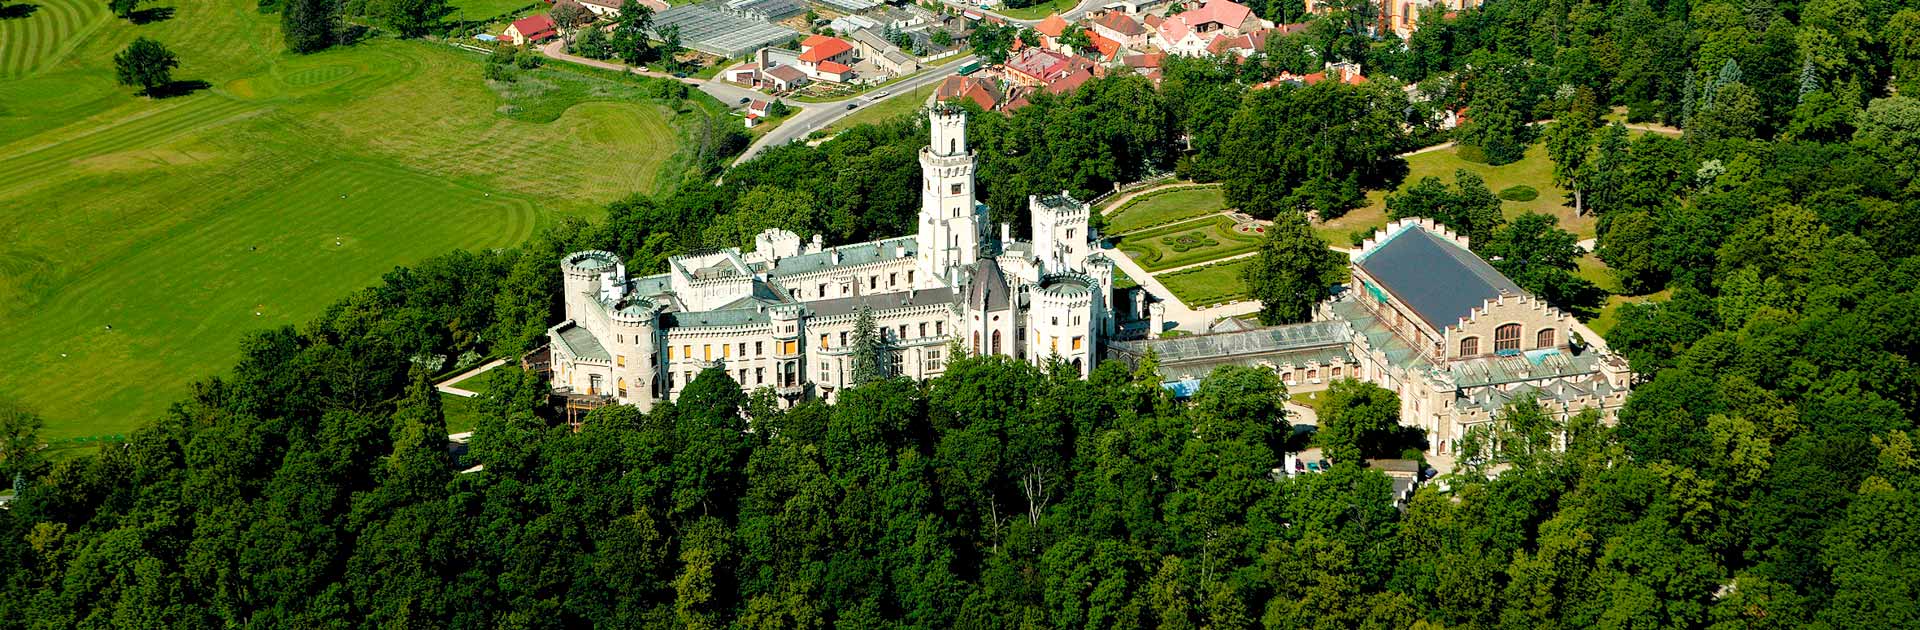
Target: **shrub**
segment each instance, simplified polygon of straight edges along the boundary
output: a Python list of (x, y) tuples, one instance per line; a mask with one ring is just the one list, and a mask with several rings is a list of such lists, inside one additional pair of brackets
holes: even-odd
[(1535, 188), (1525, 185), (1516, 185), (1503, 189), (1498, 193), (1498, 197), (1504, 200), (1520, 202), (1531, 201), (1537, 198), (1539, 193)]
[(1181, 253), (1205, 247), (1216, 246), (1220, 243), (1197, 231), (1164, 238), (1163, 240), (1173, 251)]

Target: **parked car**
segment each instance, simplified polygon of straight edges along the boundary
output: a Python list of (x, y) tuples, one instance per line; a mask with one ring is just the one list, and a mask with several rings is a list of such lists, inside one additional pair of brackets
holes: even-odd
[(852, 110), (858, 108), (858, 103), (848, 103), (846, 107), (847, 110)]
[(746, 104), (751, 101), (751, 97), (741, 97), (738, 102), (741, 104)]

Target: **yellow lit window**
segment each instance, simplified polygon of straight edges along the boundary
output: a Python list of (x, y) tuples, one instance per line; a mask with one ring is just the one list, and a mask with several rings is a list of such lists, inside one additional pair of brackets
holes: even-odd
[(730, 345), (722, 344), (723, 354), (723, 358), (730, 358), (731, 354), (731, 350), (732, 346)]
[(692, 358), (691, 345), (687, 344), (682, 346), (682, 354), (683, 358), (690, 359)]
[(703, 344), (703, 360), (711, 361), (711, 344)]
[(617, 366), (621, 367), (625, 367), (625, 362), (624, 355), (616, 355), (616, 362)]
[(1072, 350), (1080, 350), (1082, 347), (1082, 337), (1076, 336), (1072, 338)]
[(824, 349), (828, 348), (829, 340), (829, 334), (821, 334), (820, 339), (820, 348)]
[(782, 352), (790, 355), (795, 354), (797, 350), (796, 346), (798, 342), (792, 341), (784, 341), (782, 344)]

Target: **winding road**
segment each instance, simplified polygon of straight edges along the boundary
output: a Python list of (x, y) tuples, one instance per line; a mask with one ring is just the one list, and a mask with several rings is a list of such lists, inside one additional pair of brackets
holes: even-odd
[[(905, 93), (943, 80), (977, 57), (970, 54), (943, 61), (940, 65), (926, 68), (904, 80), (887, 85), (872, 93), (856, 95), (837, 100), (809, 102), (786, 101), (797, 112), (756, 141), (732, 163), (737, 165), (751, 159), (768, 148), (801, 139), (814, 130), (822, 129), (872, 103)], [(616, 71), (625, 71), (644, 76), (675, 79), (692, 86), (714, 97), (730, 108), (738, 109), (743, 106), (742, 99), (771, 99), (771, 95), (718, 79), (702, 79), (690, 77), (674, 77), (668, 73), (641, 70), (622, 64), (582, 57), (568, 53), (563, 40), (557, 39), (539, 48), (549, 58), (592, 67)], [(1089, 5), (1095, 0), (1088, 0), (1082, 6)]]

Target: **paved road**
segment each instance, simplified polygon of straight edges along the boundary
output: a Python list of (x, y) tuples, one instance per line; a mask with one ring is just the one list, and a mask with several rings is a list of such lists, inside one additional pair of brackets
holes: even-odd
[[(787, 102), (796, 112), (778, 127), (760, 138), (732, 163), (740, 164), (768, 148), (803, 138), (813, 130), (827, 127), (872, 102), (869, 95), (863, 94), (837, 100), (811, 103)], [(730, 108), (740, 108), (742, 99), (767, 99), (771, 97), (765, 93), (717, 79), (707, 80), (688, 77), (678, 79), (714, 97)], [(894, 96), (944, 80), (962, 65), (976, 58), (972, 55), (964, 55), (947, 61), (943, 64), (922, 70), (918, 75), (882, 89)], [(674, 78), (670, 74), (654, 71), (642, 71), (617, 63), (586, 58), (566, 53), (564, 41), (557, 39), (540, 48), (542, 53), (551, 58), (593, 67), (660, 78)], [(846, 107), (848, 103), (858, 104), (853, 108)]]
[[(770, 147), (802, 139), (814, 130), (824, 128), (874, 102), (866, 96), (856, 96), (829, 102), (809, 103), (788, 103), (802, 108), (778, 127), (761, 137), (735, 160), (735, 165), (745, 162)], [(962, 65), (976, 58), (972, 55), (964, 55), (948, 61), (942, 65), (923, 70), (920, 74), (882, 89), (892, 97), (903, 97), (907, 92), (939, 82), (951, 75)], [(848, 103), (858, 104), (855, 108), (847, 108)]]

